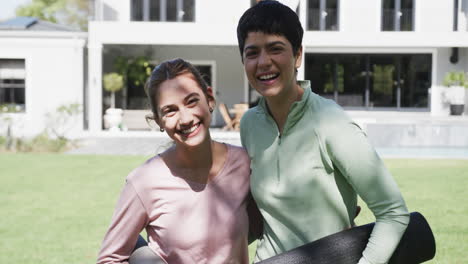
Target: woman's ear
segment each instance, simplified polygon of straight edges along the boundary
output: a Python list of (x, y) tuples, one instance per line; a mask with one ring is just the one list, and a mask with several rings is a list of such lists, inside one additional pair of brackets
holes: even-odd
[(295, 68), (297, 69), (301, 66), (302, 62), (302, 59), (303, 49), (302, 45), (301, 45), (297, 52), (297, 54), (295, 56)]
[(213, 109), (214, 109), (215, 105), (216, 107), (216, 102), (214, 97), (214, 93), (212, 87), (208, 86), (206, 91), (206, 95), (209, 107)]
[(159, 119), (159, 115), (153, 114), (153, 118), (152, 118), (157, 125), (161, 128), (164, 128), (160, 118)]

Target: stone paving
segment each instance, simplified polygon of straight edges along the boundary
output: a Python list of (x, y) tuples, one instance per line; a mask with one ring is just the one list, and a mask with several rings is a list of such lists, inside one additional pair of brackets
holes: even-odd
[[(349, 115), (362, 127), (379, 154), (385, 158), (443, 158), (468, 159), (468, 116), (454, 116), (436, 117), (424, 112), (385, 112), (347, 111)], [(138, 131), (116, 132), (102, 131), (94, 133), (85, 133), (79, 137), (79, 146), (66, 153), (73, 154), (96, 154), (125, 155), (153, 155), (161, 152), (173, 144), (167, 135), (158, 131)], [(240, 137), (238, 132), (224, 131), (218, 128), (211, 128), (212, 139), (240, 146)]]
[[(152, 131), (154, 132), (137, 132), (115, 133), (104, 132), (93, 135), (86, 135), (77, 140), (77, 147), (67, 152), (67, 154), (86, 154), (109, 155), (154, 155), (163, 151), (172, 145), (172, 142), (168, 136), (159, 132)], [(218, 141), (240, 146), (241, 145), (239, 133), (235, 132), (227, 132), (214, 130), (211, 134), (213, 139)]]
[[(167, 148), (171, 146), (172, 142), (167, 136), (159, 134), (153, 135), (158, 132), (149, 132), (145, 133), (133, 133), (122, 135), (117, 135), (110, 133), (103, 133), (99, 135), (85, 137), (78, 141), (78, 147), (67, 152), (67, 154), (81, 154), (104, 155), (140, 155), (151, 156), (162, 152)], [(439, 158), (462, 159), (468, 159), (468, 147), (396, 147), (392, 148), (375, 148), (382, 158)], [(234, 132), (211, 132), (213, 139), (218, 141), (240, 146), (240, 141), (239, 134)]]

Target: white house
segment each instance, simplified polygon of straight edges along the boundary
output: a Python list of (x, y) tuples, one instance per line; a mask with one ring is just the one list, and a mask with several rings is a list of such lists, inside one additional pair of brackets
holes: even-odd
[[(303, 45), (305, 53), (303, 65), (299, 73), (299, 79), (310, 79), (315, 92), (334, 99), (345, 108), (371, 111), (383, 109), (393, 111), (425, 111), (435, 115), (448, 115), (448, 105), (444, 104), (440, 94), (444, 74), (451, 70), (468, 71), (467, 0), (444, 1), (436, 0), (364, 0), (356, 1), (334, 0), (285, 1), (297, 11), (305, 30)], [(89, 110), (89, 130), (94, 131), (102, 130), (103, 97), (101, 77), (104, 72), (112, 71), (113, 59), (122, 54), (136, 56), (147, 55), (154, 64), (169, 58), (182, 57), (202, 67), (209, 75), (218, 100), (230, 105), (241, 102), (252, 103), (256, 98), (255, 92), (250, 89), (242, 68), (236, 38), (236, 25), (241, 14), (257, 1), (245, 0), (162, 0), (158, 1), (144, 0), (95, 0), (96, 18), (89, 25), (88, 45), (89, 55), (89, 98), (87, 106)], [(147, 107), (137, 103), (144, 94), (140, 91), (127, 91), (127, 109)], [(214, 125), (222, 124), (222, 120), (218, 115)]]
[[(84, 104), (84, 88), (85, 60), (84, 53), (86, 45), (87, 33), (75, 32), (65, 27), (31, 18), (20, 17), (0, 23), (0, 105), (16, 105), (16, 113), (9, 115), (15, 120), (12, 133), (16, 136), (31, 136), (42, 132), (46, 127), (46, 116), (50, 113), (54, 113), (59, 106), (67, 104)], [(84, 122), (77, 122), (74, 127), (75, 132), (82, 131)], [(2, 118), (0, 122), (1, 134), (5, 128), (6, 123)], [(83, 120), (82, 116), (79, 120)]]
[[(43, 112), (61, 102), (76, 101), (84, 104), (84, 129), (95, 132), (103, 130), (103, 113), (109, 107), (108, 96), (102, 87), (102, 77), (104, 73), (115, 71), (116, 59), (122, 56), (133, 57), (144, 56), (153, 65), (170, 58), (180, 57), (188, 60), (199, 67), (214, 88), (218, 102), (223, 102), (230, 107), (237, 103), (254, 103), (258, 95), (249, 87), (240, 59), (236, 35), (237, 22), (244, 11), (257, 1), (250, 0), (94, 0), (95, 18), (90, 22), (87, 37), (83, 33), (17, 30), (0, 31), (0, 62), (13, 59), (25, 69), (25, 115), (38, 127)], [(303, 63), (297, 78), (311, 80), (313, 92), (334, 99), (347, 110), (375, 112), (382, 110), (391, 111), (396, 115), (409, 112), (425, 112), (434, 116), (448, 115), (448, 105), (441, 99), (442, 81), (445, 73), (452, 70), (468, 71), (468, 0), (282, 0), (297, 11), (305, 31), (303, 43), (304, 50)], [(129, 114), (135, 112), (143, 119), (142, 110), (148, 109), (142, 87), (130, 86), (117, 95), (117, 105)], [(218, 112), (212, 124), (218, 127), (224, 123)], [(84, 57), (87, 62), (87, 68), (85, 72), (83, 62)], [(87, 40), (87, 50), (82, 47)]]

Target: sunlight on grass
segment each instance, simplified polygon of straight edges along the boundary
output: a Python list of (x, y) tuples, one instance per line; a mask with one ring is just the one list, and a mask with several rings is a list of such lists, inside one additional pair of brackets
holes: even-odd
[[(423, 214), (432, 228), (436, 241), (436, 258), (428, 263), (446, 264), (451, 263), (465, 263), (468, 258), (468, 193), (467, 189), (468, 183), (468, 160), (415, 160), (411, 159), (403, 160), (392, 160), (384, 161), (391, 171), (401, 190), (410, 212), (417, 211)], [(355, 222), (359, 225), (375, 221), (373, 215), (363, 202), (359, 199), (359, 205), (364, 208)]]
[[(97, 253), (111, 217), (117, 198), (126, 176), (131, 170), (146, 160), (144, 156), (78, 156), (58, 154), (0, 154), (0, 170), (2, 182), (0, 186), (1, 215), (0, 228), (0, 263), (68, 264), (95, 263)], [(444, 160), (386, 160), (402, 191), (410, 211), (419, 211), (425, 216), (432, 227), (437, 241), (437, 250), (436, 259), (428, 263), (464, 263), (468, 257), (468, 204), (467, 200), (468, 172), (468, 161)], [(372, 214), (360, 200), (363, 211), (357, 219), (358, 225), (374, 221)], [(254, 243), (249, 249), (252, 256), (255, 249)]]

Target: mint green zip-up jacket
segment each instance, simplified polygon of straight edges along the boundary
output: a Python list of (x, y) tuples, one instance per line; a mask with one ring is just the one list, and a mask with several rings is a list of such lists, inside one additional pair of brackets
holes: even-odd
[(308, 80), (299, 82), (304, 91), (302, 98), (291, 106), (282, 134), (280, 135), (276, 123), (268, 112), (264, 98), (260, 99), (259, 105), (251, 109), (243, 116), (241, 123), (241, 140), (251, 159), (251, 191), (264, 219), (264, 233), (258, 244), (255, 261), (260, 261), (310, 242), (351, 227), (356, 211), (358, 194), (376, 216), (376, 223), (366, 248), (359, 263), (387, 263), (398, 244), (409, 222), (409, 214), (404, 201), (397, 185), (361, 129), (347, 115), (341, 108), (331, 100), (325, 99), (312, 92)]

